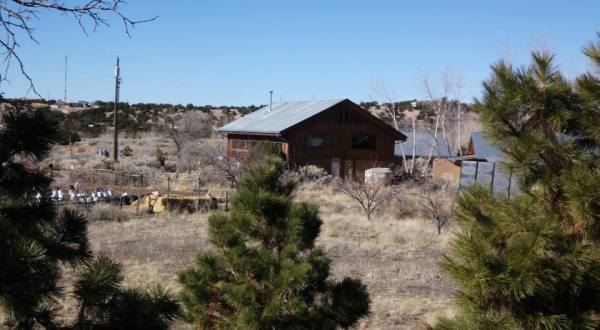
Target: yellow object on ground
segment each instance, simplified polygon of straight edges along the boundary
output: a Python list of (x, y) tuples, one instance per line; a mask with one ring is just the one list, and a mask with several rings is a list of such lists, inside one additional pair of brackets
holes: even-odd
[[(183, 211), (194, 212), (200, 210), (217, 209), (217, 199), (209, 193), (202, 197), (192, 196), (170, 196), (167, 201), (167, 196), (148, 195), (142, 198), (141, 203), (139, 206), (140, 211), (152, 213), (161, 213), (167, 211), (167, 204), (170, 211)], [(129, 206), (134, 209), (137, 209), (139, 201), (135, 201)]]
[[(165, 197), (161, 196), (152, 195), (148, 195), (141, 199), (140, 210), (143, 210), (147, 212), (158, 213), (163, 213), (166, 209)], [(137, 208), (139, 200), (130, 203), (132, 208)]]

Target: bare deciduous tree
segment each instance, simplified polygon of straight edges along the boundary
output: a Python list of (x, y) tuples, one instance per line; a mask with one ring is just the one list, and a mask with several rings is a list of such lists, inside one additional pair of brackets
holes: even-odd
[(131, 19), (121, 11), (121, 6), (126, 2), (122, 0), (76, 0), (72, 1), (54, 0), (0, 0), (0, 28), (3, 32), (0, 37), (0, 47), (3, 51), (4, 70), (0, 77), (0, 82), (7, 81), (7, 75), (12, 62), (16, 62), (21, 73), (30, 84), (30, 88), (37, 96), (41, 97), (35, 88), (33, 80), (26, 70), (25, 65), (18, 53), (18, 49), (20, 45), (20, 37), (24, 35), (35, 43), (39, 43), (35, 36), (35, 27), (31, 24), (43, 14), (52, 12), (61, 13), (74, 19), (86, 35), (88, 30), (94, 31), (99, 25), (110, 26), (110, 16), (116, 17), (124, 26), (126, 34), (130, 37), (130, 30), (140, 23), (152, 21), (158, 17), (139, 20)]
[[(437, 140), (440, 126), (444, 127), (444, 123), (445, 117), (448, 107), (448, 100), (447, 96), (449, 91), (449, 86), (446, 82), (446, 79), (444, 79), (443, 90), (443, 96), (436, 95), (429, 81), (426, 77), (421, 78), (421, 83), (429, 102), (429, 105), (433, 108), (435, 116), (435, 122), (432, 133), (433, 137), (432, 142), (428, 156), (426, 164), (430, 164), (433, 154), (437, 147)], [(427, 175), (428, 171), (427, 167), (424, 172), (426, 177)]]
[(258, 164), (262, 164), (266, 156), (276, 154), (276, 149), (280, 148), (279, 145), (268, 142), (258, 143), (245, 154), (239, 154), (234, 157), (228, 158), (226, 151), (226, 144), (223, 140), (219, 140), (219, 143), (212, 143), (203, 147), (202, 156), (199, 162), (201, 164), (209, 170), (213, 172), (213, 177), (218, 177), (221, 182), (227, 182), (232, 189), (237, 189), (239, 184), (242, 173), (248, 168)]
[[(380, 100), (383, 108), (392, 119), (394, 127), (397, 131), (400, 131), (400, 124), (399, 122), (402, 117), (402, 109), (400, 109), (394, 99), (393, 93), (384, 81), (378, 81), (373, 88), (373, 90)], [(412, 122), (413, 137), (412, 135), (412, 157), (410, 166), (409, 168), (404, 147), (404, 143), (400, 143), (400, 149), (404, 167), (405, 173), (412, 175), (414, 172), (414, 162), (416, 151), (416, 134), (415, 121), (413, 117)]]
[(424, 208), (427, 218), (435, 224), (438, 234), (439, 235), (444, 227), (449, 223), (453, 206), (455, 190), (449, 185), (445, 185), (435, 188), (431, 191), (427, 191), (424, 198), (425, 202)]
[(210, 119), (210, 115), (196, 111), (184, 113), (181, 119), (177, 120), (168, 119), (167, 126), (168, 135), (175, 145), (178, 160), (177, 163), (177, 169), (180, 170), (180, 166), (182, 153), (189, 142), (193, 140), (207, 137), (211, 135), (212, 124)]
[(225, 157), (218, 157), (211, 162), (215, 168), (219, 170), (223, 176), (224, 180), (229, 183), (230, 189), (236, 189), (238, 188), (242, 171), (242, 165), (241, 161), (229, 159)]
[[(425, 77), (421, 78), (422, 87), (435, 116), (434, 126), (431, 132), (433, 138), (426, 164), (430, 164), (435, 151), (439, 152), (437, 144), (439, 133), (446, 142), (448, 155), (454, 155), (452, 144), (454, 144), (449, 137), (448, 118), (455, 117), (455, 123), (457, 127), (451, 127), (450, 129), (458, 133), (457, 144), (456, 148), (460, 149), (461, 145), (461, 108), (460, 97), (463, 84), (459, 76), (446, 71), (441, 78), (441, 87), (438, 91), (433, 87), (430, 81)], [(428, 167), (424, 172), (426, 178), (428, 173)]]
[(381, 105), (391, 118), (395, 129), (399, 131), (399, 122), (403, 116), (403, 112), (394, 100), (394, 96), (392, 91), (382, 79), (375, 84), (373, 88), (374, 93), (380, 100)]
[(397, 196), (397, 190), (395, 186), (386, 187), (383, 183), (375, 181), (370, 181), (363, 183), (350, 180), (345, 180), (337, 179), (334, 184), (335, 188), (339, 191), (353, 199), (361, 208), (370, 222), (374, 213), (383, 205)]

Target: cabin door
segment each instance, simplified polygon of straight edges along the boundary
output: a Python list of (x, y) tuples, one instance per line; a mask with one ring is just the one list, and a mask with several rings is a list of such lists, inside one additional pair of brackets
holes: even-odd
[(340, 175), (340, 159), (338, 158), (332, 158), (331, 163), (331, 175), (334, 177), (339, 177)]
[(353, 179), (354, 170), (353, 167), (353, 160), (345, 160), (345, 178), (349, 179)]

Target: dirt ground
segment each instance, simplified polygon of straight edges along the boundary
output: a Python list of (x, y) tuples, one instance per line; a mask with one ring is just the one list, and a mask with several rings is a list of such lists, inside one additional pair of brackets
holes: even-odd
[[(451, 234), (446, 232), (438, 237), (434, 225), (419, 217), (398, 218), (392, 210), (383, 210), (370, 223), (345, 196), (317, 186), (311, 186), (297, 191), (297, 199), (318, 202), (324, 224), (318, 243), (332, 260), (332, 276), (339, 278), (347, 276), (358, 278), (367, 284), (372, 301), (370, 317), (360, 321), (358, 329), (422, 329), (426, 322), (431, 322), (441, 315), (451, 315), (451, 284), (439, 273), (438, 262), (446, 247)], [(211, 249), (207, 236), (207, 214), (164, 214), (130, 219), (124, 222), (91, 221), (89, 228), (89, 235), (95, 253), (107, 255), (114, 258), (123, 264), (127, 285), (150, 286), (159, 282), (165, 285), (174, 293), (178, 293), (177, 272), (193, 264), (197, 252)], [(67, 300), (63, 302), (66, 314), (72, 315), (75, 307)], [(183, 324), (177, 324), (174, 328), (188, 328)]]

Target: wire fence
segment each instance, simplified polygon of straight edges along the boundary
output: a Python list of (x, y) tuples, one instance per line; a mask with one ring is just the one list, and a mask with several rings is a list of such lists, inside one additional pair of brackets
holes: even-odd
[(459, 188), (462, 189), (478, 184), (484, 187), (488, 187), (493, 193), (507, 197), (511, 197), (520, 195), (520, 191), (517, 178), (510, 173), (508, 175), (499, 169), (496, 163), (492, 162), (468, 161), (463, 161), (461, 164)]
[[(90, 170), (71, 170), (49, 171), (49, 176), (53, 179), (52, 186), (55, 205), (74, 204), (78, 207), (88, 207), (97, 203), (108, 202), (117, 203), (121, 208), (125, 205), (135, 205), (137, 215), (141, 212), (154, 212), (157, 201), (163, 203), (161, 209), (193, 212), (221, 206), (227, 210), (231, 189), (223, 185), (218, 176), (198, 176), (175, 173), (131, 173), (119, 171), (100, 169)], [(60, 191), (62, 198), (58, 199), (56, 191)], [(107, 191), (111, 191), (110, 198), (106, 196)]]

